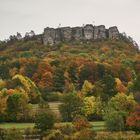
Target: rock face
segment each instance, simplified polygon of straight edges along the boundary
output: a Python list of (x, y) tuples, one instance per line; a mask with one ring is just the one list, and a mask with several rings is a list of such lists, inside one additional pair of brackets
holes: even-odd
[(105, 38), (103, 39), (107, 38), (107, 34), (106, 29), (104, 25), (99, 25), (101, 26), (95, 26), (94, 29), (94, 37), (95, 41), (97, 39), (102, 39)]
[(44, 29), (43, 37), (43, 41), (44, 45), (52, 45), (57, 44), (63, 41), (80, 40), (90, 40), (105, 39), (107, 38), (112, 39), (119, 39), (120, 34), (117, 27), (115, 26), (111, 27), (108, 29), (106, 29), (104, 25), (96, 26), (90, 25), (92, 24), (88, 24), (83, 27), (72, 27), (74, 28), (68, 27), (64, 27), (53, 29), (55, 28), (50, 28), (48, 27)]
[(89, 40), (93, 39), (93, 35), (94, 29), (93, 25), (88, 24), (88, 26), (87, 24), (84, 28), (84, 38), (85, 40)]
[(55, 38), (56, 30), (52, 28), (50, 28), (46, 27), (48, 28), (44, 29), (43, 39), (44, 45), (49, 45), (47, 44), (53, 45), (55, 42)]
[(112, 39), (118, 39), (119, 37), (119, 32), (117, 27), (115, 25), (114, 27), (110, 27), (108, 31), (109, 33), (109, 38)]
[(72, 38), (72, 28), (68, 27), (64, 27), (59, 30), (61, 30), (62, 40), (63, 41), (70, 41)]
[(83, 28), (81, 27), (76, 27), (72, 28), (72, 39), (77, 40), (82, 40), (83, 38)]

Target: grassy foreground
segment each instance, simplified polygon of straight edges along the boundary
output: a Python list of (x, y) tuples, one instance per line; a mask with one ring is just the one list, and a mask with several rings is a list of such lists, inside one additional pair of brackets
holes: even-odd
[[(20, 129), (33, 128), (34, 127), (34, 123), (1, 123), (0, 126), (0, 128), (5, 129), (12, 129), (13, 128)], [(93, 130), (98, 131), (102, 131), (106, 129), (105, 124), (105, 122), (103, 121), (97, 121), (95, 122), (91, 122), (92, 126), (93, 126)], [(62, 124), (66, 124), (64, 123), (59, 123)]]
[(0, 128), (5, 129), (13, 129), (14, 128), (19, 129), (32, 128), (34, 127), (34, 123), (2, 123), (1, 125), (0, 123)]

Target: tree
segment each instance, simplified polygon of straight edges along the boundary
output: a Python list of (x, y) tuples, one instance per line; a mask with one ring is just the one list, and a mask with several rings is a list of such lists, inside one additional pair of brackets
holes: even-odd
[(133, 95), (130, 95), (128, 96), (123, 93), (118, 93), (118, 94), (113, 97), (112, 97), (107, 106), (104, 113), (104, 119), (106, 123), (109, 130), (123, 130), (127, 127), (125, 125), (126, 123), (126, 119), (132, 111), (134, 108), (136, 104), (135, 100), (134, 99)]
[(18, 86), (23, 87), (23, 88), (29, 97), (29, 102), (34, 103), (38, 103), (40, 100), (40, 95), (41, 95), (38, 88), (34, 82), (27, 77), (25, 77), (21, 75), (16, 75), (11, 79), (16, 82), (17, 85), (15, 86)]
[(106, 100), (107, 100), (112, 97), (117, 93), (116, 87), (115, 78), (110, 75), (105, 75), (102, 82), (103, 82), (103, 89), (106, 96)]
[(105, 73), (105, 66), (101, 64), (97, 64), (97, 66), (98, 78), (101, 79), (104, 77)]
[(86, 80), (85, 79), (83, 86), (82, 85), (82, 90), (81, 90), (84, 95), (90, 94), (92, 90), (94, 87), (94, 85), (88, 81)]
[(76, 85), (78, 80), (78, 75), (77, 77), (78, 69), (76, 64), (72, 64), (69, 68), (68, 70), (69, 76), (73, 84)]
[(135, 108), (127, 118), (126, 122), (127, 126), (131, 128), (131, 129), (135, 131), (140, 132), (140, 105), (137, 105)]
[(140, 75), (139, 73), (133, 83), (132, 89), (134, 93), (134, 98), (135, 96), (136, 101), (140, 103)]
[(32, 62), (33, 63), (27, 63), (25, 67), (25, 74), (27, 77), (32, 78), (33, 74), (36, 72), (37, 68), (37, 64)]
[(125, 129), (125, 124), (123, 116), (121, 113), (111, 108), (108, 108), (105, 113), (104, 115), (104, 119), (107, 127), (109, 129), (107, 130), (114, 131), (121, 131)]
[(72, 123), (76, 129), (76, 130), (80, 131), (81, 130), (86, 129), (90, 127), (90, 125), (87, 119), (83, 116), (77, 116), (73, 119)]
[(123, 93), (118, 93), (118, 94), (111, 98), (111, 100), (110, 100), (108, 105), (109, 105), (110, 108), (112, 108), (117, 111), (124, 112), (124, 115), (127, 116), (134, 108), (137, 103), (135, 102), (133, 94), (127, 95), (126, 95)]
[(58, 68), (54, 71), (54, 78), (53, 76), (54, 86), (54, 90), (57, 91), (63, 92), (65, 85), (64, 71), (62, 69)]
[(0, 92), (0, 114), (3, 114), (5, 111), (7, 106), (7, 102), (6, 104), (7, 100), (7, 96), (6, 98), (3, 93)]
[(46, 112), (41, 112), (38, 114), (37, 115), (35, 121), (35, 128), (39, 129), (40, 131), (41, 140), (42, 140), (44, 135), (45, 135), (45, 132), (47, 132), (53, 128), (55, 122), (54, 115), (53, 116), (52, 112), (48, 111)]
[(88, 66), (86, 66), (82, 67), (82, 68), (79, 75), (79, 88), (81, 89), (84, 83), (84, 81), (89, 79), (90, 75), (90, 71)]
[(0, 67), (0, 78), (4, 79), (8, 79), (10, 77), (9, 72), (9, 66), (6, 64), (1, 64)]
[(85, 97), (83, 100), (83, 104), (82, 111), (84, 115), (85, 116), (89, 119), (100, 117), (99, 118), (103, 117), (102, 116), (102, 108), (103, 110), (102, 106), (103, 107), (100, 97), (97, 97), (92, 96), (88, 97)]
[(24, 115), (26, 115), (25, 113), (29, 112), (28, 107), (28, 98), (25, 94), (21, 93), (14, 93), (14, 94), (9, 96), (7, 100), (7, 109), (8, 119), (11, 121), (16, 121), (21, 119), (22, 116), (22, 118), (27, 116)]
[(127, 91), (127, 89), (123, 84), (119, 78), (116, 78), (115, 80), (116, 84), (116, 88), (118, 92), (121, 92), (126, 93)]
[(60, 106), (60, 111), (64, 122), (65, 121), (72, 121), (74, 117), (78, 114), (78, 115), (81, 114), (81, 110), (82, 102), (81, 98), (75, 93), (67, 93), (66, 96), (65, 94), (61, 105)]

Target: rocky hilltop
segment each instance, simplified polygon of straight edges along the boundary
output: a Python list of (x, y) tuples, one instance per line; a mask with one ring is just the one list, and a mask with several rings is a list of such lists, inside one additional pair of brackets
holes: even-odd
[(44, 45), (53, 45), (59, 43), (63, 41), (80, 40), (89, 40), (106, 39), (106, 38), (113, 39), (119, 39), (120, 34), (118, 28), (115, 26), (111, 27), (108, 29), (103, 25), (97, 26), (93, 26), (92, 24), (88, 24), (82, 27), (66, 27), (54, 28), (50, 28), (48, 27), (44, 29), (43, 37), (43, 41)]

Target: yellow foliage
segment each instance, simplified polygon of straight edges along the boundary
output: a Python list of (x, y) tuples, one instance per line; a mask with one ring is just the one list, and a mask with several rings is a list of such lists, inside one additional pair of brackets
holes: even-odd
[(92, 90), (94, 87), (95, 86), (91, 83), (89, 81), (85, 80), (83, 85), (82, 88), (82, 93), (85, 95), (92, 91)]

